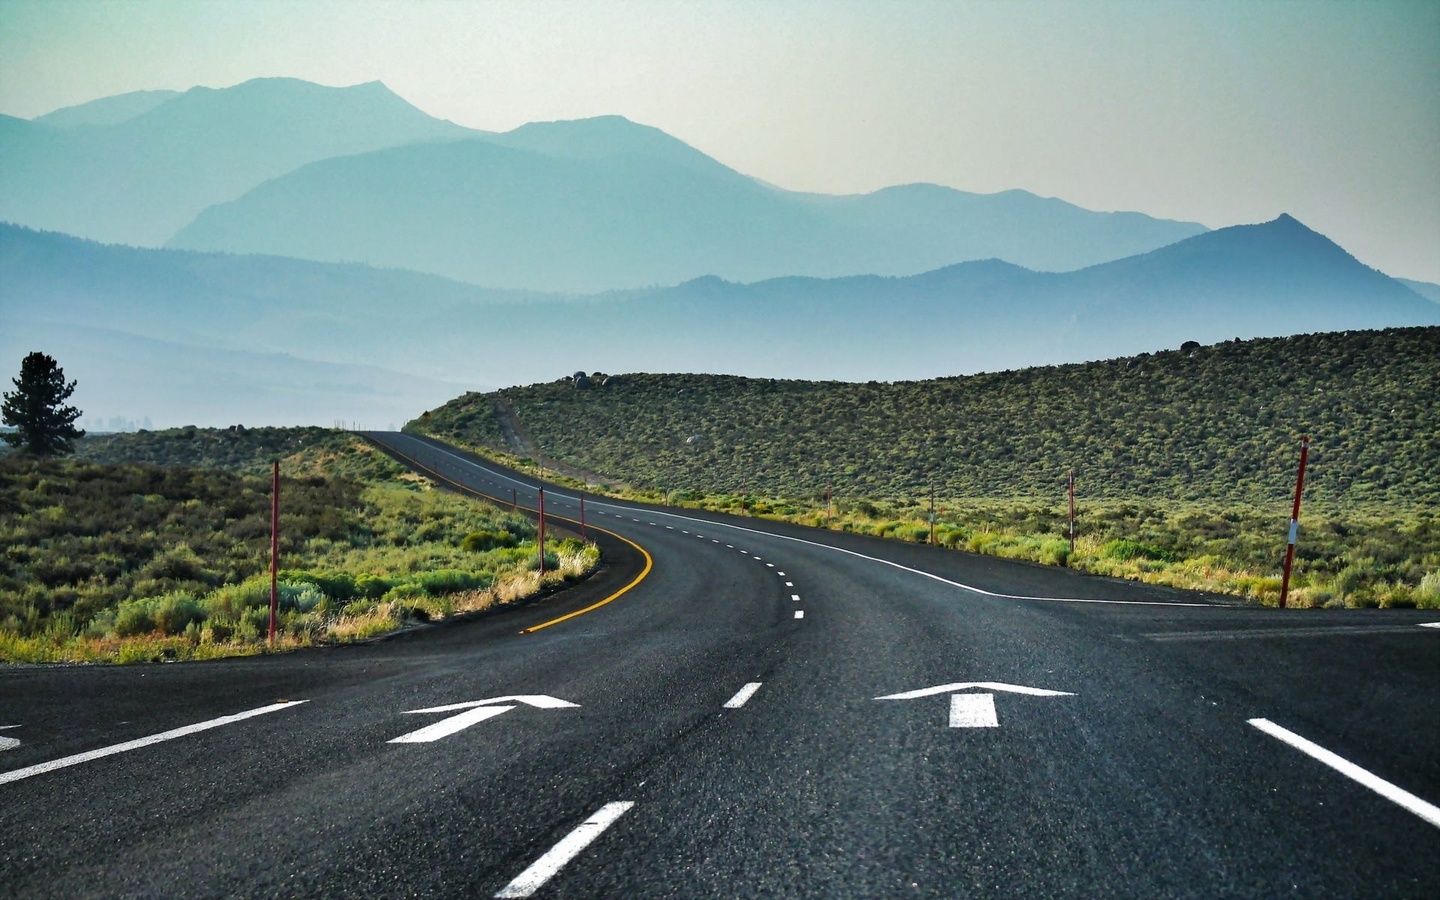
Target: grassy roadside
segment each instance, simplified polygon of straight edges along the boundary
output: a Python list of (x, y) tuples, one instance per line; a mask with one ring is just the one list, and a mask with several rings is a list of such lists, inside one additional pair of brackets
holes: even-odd
[[(354, 436), (317, 429), (255, 429), (246, 434), (180, 429), (108, 439), (110, 458), (144, 457), (148, 462), (44, 460), (9, 454), (0, 463), (0, 660), (15, 662), (126, 662), (165, 659), (201, 659), (266, 652), (269, 609), (269, 479), (261, 474), (275, 453), (288, 450), (282, 462), (279, 649), (349, 642), (514, 601), (594, 571), (599, 549), (572, 539), (547, 544), (546, 574), (538, 573), (534, 526), (525, 517), (435, 489)], [(227, 469), (153, 465), (153, 461), (194, 460), (198, 452)]]
[[(1278, 604), (1289, 507), (1278, 503), (1266, 508), (1234, 502), (1164, 501), (1151, 498), (1081, 500), (1077, 507), (1077, 542), (1072, 554), (1068, 539), (1068, 507), (1050, 500), (943, 497), (937, 498), (934, 543), (956, 550), (1068, 567), (1088, 573), (1237, 596), (1269, 607)], [(1369, 504), (1347, 507), (1310, 503), (1302, 513), (1302, 529), (1288, 603), (1295, 608), (1440, 608), (1440, 515), (1429, 509)], [(687, 509), (710, 510), (919, 543), (931, 541), (928, 497), (877, 499), (833, 497), (828, 513), (822, 499), (720, 492), (645, 490), (577, 479), (499, 449), (447, 439), (458, 446), (512, 468), (565, 485), (623, 499)]]

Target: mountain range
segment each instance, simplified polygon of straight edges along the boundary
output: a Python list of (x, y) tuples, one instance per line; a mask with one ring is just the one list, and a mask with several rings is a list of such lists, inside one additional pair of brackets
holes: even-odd
[(293, 79), (259, 79), (221, 90), (199, 87), (181, 93), (143, 92), (110, 97), (29, 120), (0, 116), (0, 219), (110, 242), (158, 247), (210, 205), (235, 199), (258, 184), (316, 160), (365, 152), (406, 142), (466, 135), (468, 130), (422, 113), (377, 82), (333, 89)]
[(133, 246), (270, 254), (413, 269), (492, 287), (580, 293), (668, 284), (708, 275), (745, 282), (783, 276), (912, 275), (957, 262), (995, 257), (1036, 270), (1066, 271), (1144, 252), (1205, 231), (1204, 226), (1123, 212), (1097, 212), (1017, 190), (985, 195), (928, 184), (899, 185), (864, 195), (832, 196), (784, 191), (735, 171), (663, 132), (616, 116), (526, 125), (500, 135), (429, 117), (377, 82), (334, 89), (292, 79), (259, 79), (229, 88), (127, 94), (65, 109), (30, 120), (0, 116), (0, 220)]
[[(10, 226), (0, 227), (0, 352), (14, 364), (23, 352), (55, 346), (73, 329), (91, 329), (73, 353), (94, 356), (103, 345), (134, 374), (121, 399), (98, 367), (81, 389), (111, 391), (103, 407), (169, 424), (278, 423), (277, 416), (256, 417), (253, 397), (275, 395), (276, 355), (311, 368), (296, 379), (295, 397), (317, 384), (331, 413), (317, 420), (400, 421), (463, 391), (548, 380), (578, 370), (727, 373), (788, 378), (895, 381), (1100, 359), (1241, 337), (1440, 324), (1440, 305), (1362, 263), (1288, 215), (1268, 223), (1218, 229), (1151, 252), (1067, 273), (1036, 272), (997, 260), (968, 262), (909, 277), (783, 278), (744, 284), (707, 276), (674, 286), (576, 297), (494, 290), (418, 273), (281, 258), (118, 247)], [(205, 383), (204, 395), (179, 404), (171, 381)], [(184, 348), (184, 367), (171, 362)]]

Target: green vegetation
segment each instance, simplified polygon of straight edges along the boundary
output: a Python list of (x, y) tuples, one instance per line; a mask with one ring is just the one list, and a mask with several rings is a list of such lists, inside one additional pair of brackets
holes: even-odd
[[(19, 661), (186, 659), (261, 652), (268, 624), (270, 492), (268, 471), (263, 475), (182, 466), (43, 459), (13, 453), (0, 461), (0, 660)], [(91, 441), (86, 451), (160, 461), (222, 458), (240, 472), (267, 471), (275, 450), (298, 448), (282, 465), (279, 647), (291, 647), (363, 639), (402, 627), (517, 599), (591, 570), (598, 561), (597, 549), (572, 539), (547, 544), (547, 574), (536, 569), (535, 528), (524, 517), (429, 488), (353, 435), (316, 429), (257, 429), (241, 434), (185, 429)]]
[[(1252, 340), (1094, 363), (895, 384), (823, 383), (690, 375), (625, 375), (604, 389), (578, 390), (565, 380), (502, 392), (526, 430), (552, 460), (634, 485), (645, 498), (825, 525), (822, 497), (828, 484), (834, 497), (829, 525), (910, 540), (929, 540), (928, 491), (933, 482), (941, 511), (935, 538), (949, 546), (1275, 601), (1300, 434), (1314, 437), (1293, 600), (1300, 605), (1440, 605), (1440, 524), (1440, 403), (1440, 327)], [(493, 453), (504, 449), (492, 412), (495, 395), (470, 394), (427, 414), (406, 428)], [(1064, 472), (1079, 473), (1081, 540), (1072, 556), (1065, 535)]]
[(285, 459), (287, 472), (298, 462), (315, 471), (359, 479), (393, 478), (406, 470), (346, 432), (316, 427), (203, 429), (190, 426), (182, 428), (91, 436), (77, 442), (76, 458), (107, 463), (126, 463), (216, 469), (243, 474), (269, 474), (273, 460)]
[(78, 408), (62, 405), (75, 391), (76, 381), (66, 382), (63, 371), (52, 357), (40, 352), (31, 352), (23, 359), (20, 374), (13, 380), (14, 392), (5, 392), (0, 407), (0, 422), (15, 429), (0, 435), (0, 441), (10, 446), (23, 448), (25, 452), (39, 456), (65, 455), (73, 452), (73, 441), (84, 435), (83, 431), (74, 427), (74, 421), (82, 414)]

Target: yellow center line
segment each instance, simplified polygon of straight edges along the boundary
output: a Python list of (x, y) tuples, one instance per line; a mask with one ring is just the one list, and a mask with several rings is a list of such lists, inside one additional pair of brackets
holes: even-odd
[[(653, 568), (653, 558), (641, 545), (615, 532), (586, 523), (586, 528), (604, 533), (628, 544), (641, 553), (645, 560), (645, 564), (640, 574), (628, 584), (609, 596), (587, 607), (521, 630), (519, 634), (530, 634), (592, 611), (608, 604), (631, 590), (646, 578)], [(506, 501), (473, 489), (454, 481), (406, 454), (387, 445), (386, 448), (435, 480), (446, 484), (464, 494), (468, 494), (503, 505)], [(551, 515), (547, 518), (579, 525), (577, 520), (561, 516)]]

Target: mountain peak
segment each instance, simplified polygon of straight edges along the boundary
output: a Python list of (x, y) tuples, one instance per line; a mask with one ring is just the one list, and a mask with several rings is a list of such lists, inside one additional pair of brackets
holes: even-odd
[(751, 180), (659, 128), (635, 122), (621, 115), (611, 114), (586, 118), (529, 123), (488, 139), (501, 145), (563, 159), (596, 160), (629, 156), (642, 157), (708, 175), (732, 180), (743, 179), (748, 185)]

